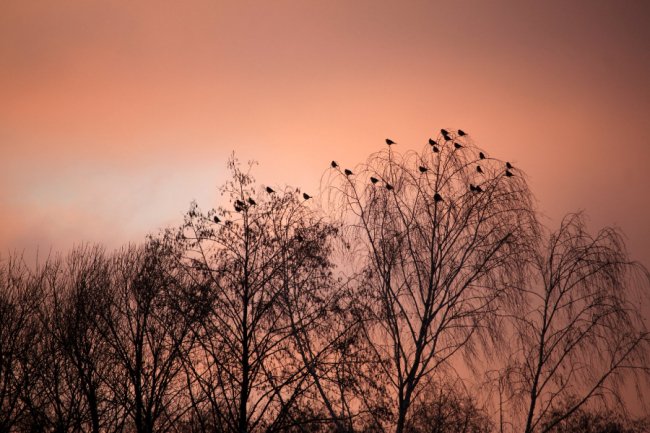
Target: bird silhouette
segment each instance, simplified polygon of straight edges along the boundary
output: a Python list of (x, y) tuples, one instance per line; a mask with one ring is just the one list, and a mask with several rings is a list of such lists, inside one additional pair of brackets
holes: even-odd
[(462, 145), (456, 142), (454, 142), (454, 147), (457, 149), (459, 149), (463, 147)]
[(458, 130), (457, 132), (458, 136), (463, 136), (467, 135), (463, 130), (459, 129)]
[(309, 194), (305, 193), (302, 194), (302, 195), (305, 200), (308, 200), (312, 197)]
[(346, 176), (349, 176), (353, 174), (353, 172), (351, 170), (347, 169), (345, 169), (344, 172)]
[(386, 189), (390, 191), (394, 189), (392, 185), (388, 183), (385, 184)]
[(511, 171), (507, 170), (505, 172), (505, 176), (510, 177), (514, 176), (513, 175), (513, 173)]
[(216, 224), (217, 222), (217, 224), (221, 222), (222, 221), (218, 218), (219, 217), (215, 215), (213, 219)]
[(438, 147), (434, 145), (433, 148), (432, 147), (434, 153), (438, 153), (439, 152), (439, 148)]
[(275, 192), (271, 187), (267, 186), (266, 188), (266, 192), (270, 194), (274, 193)]
[(429, 138), (429, 141), (428, 141), (430, 145), (434, 146), (438, 143), (436, 141), (431, 138)]
[(450, 141), (451, 139), (451, 138), (448, 134), (444, 134), (444, 133), (442, 134), (444, 139), (446, 140), (444, 141)]
[(441, 129), (440, 131), (442, 135), (447, 135), (450, 133), (445, 129)]
[(247, 200), (247, 201), (251, 206), (255, 206), (256, 205), (256, 201), (252, 198), (250, 196)]
[(331, 167), (333, 168), (337, 168), (338, 166), (337, 162), (333, 160), (331, 163)]
[(396, 144), (393, 140), (386, 138), (388, 139), (385, 139), (386, 144), (390, 146), (390, 145), (395, 144)]
[(475, 192), (476, 188), (473, 184), (470, 183), (469, 187), (470, 191)]
[(427, 168), (423, 166), (419, 166), (418, 168), (421, 173), (424, 173), (428, 171), (428, 168)]
[(511, 163), (507, 162), (506, 163), (506, 168), (508, 169), (512, 169), (513, 167)]
[(236, 212), (241, 212), (243, 209), (243, 207), (236, 201), (233, 206)]
[(479, 192), (477, 193), (483, 192), (482, 188), (478, 185), (475, 188), (475, 192)]
[(483, 171), (480, 165), (477, 165), (476, 170), (477, 172), (482, 174), (483, 172)]
[(443, 201), (443, 200), (442, 196), (439, 193), (435, 193), (433, 197), (434, 201), (434, 202), (438, 202)]
[(374, 184), (376, 184), (378, 181), (378, 179), (374, 177), (370, 177), (370, 181)]
[(479, 158), (481, 159), (485, 159), (485, 154), (483, 152), (479, 152)]

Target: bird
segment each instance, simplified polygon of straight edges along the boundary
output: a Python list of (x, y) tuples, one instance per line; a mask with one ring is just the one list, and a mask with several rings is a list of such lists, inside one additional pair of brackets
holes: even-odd
[(256, 201), (252, 198), (250, 196), (247, 200), (248, 203), (252, 206), (256, 205)]
[(438, 153), (439, 152), (439, 148), (438, 147), (434, 145), (432, 149), (434, 153)]
[(428, 171), (428, 168), (427, 168), (423, 166), (419, 166), (418, 168), (420, 172), (420, 173), (424, 173)]
[(457, 132), (458, 136), (463, 136), (467, 135), (463, 130), (459, 129), (458, 130)]
[(395, 144), (396, 144), (393, 140), (386, 138), (388, 139), (385, 139), (386, 144), (390, 146), (390, 145)]
[(476, 191), (476, 187), (472, 184), (470, 183), (469, 187), (470, 191), (474, 192)]
[(429, 138), (429, 141), (428, 141), (431, 146), (435, 146), (437, 143), (436, 141), (431, 138)]
[(447, 135), (450, 133), (445, 129), (441, 129), (440, 131), (442, 135)]
[(302, 195), (305, 200), (308, 200), (312, 197), (309, 194), (305, 193), (302, 194)]
[(394, 189), (392, 185), (388, 183), (385, 184), (386, 189), (390, 191)]
[(511, 163), (510, 162), (506, 162), (506, 168), (508, 169), (512, 169), (513, 167)]
[(513, 173), (511, 171), (507, 170), (505, 172), (505, 176), (510, 177), (514, 176), (513, 175)]
[(477, 165), (476, 170), (479, 173), (483, 173), (483, 171), (480, 165)]
[(374, 177), (370, 177), (370, 181), (374, 184), (376, 184), (378, 181), (378, 179)]
[(482, 188), (478, 185), (475, 188), (475, 192), (483, 192)]
[(271, 187), (267, 186), (266, 188), (266, 192), (270, 194), (274, 193), (275, 192)]
[(243, 204), (243, 202), (240, 202), (238, 199), (234, 204), (234, 208), (236, 212), (241, 212), (243, 209), (242, 205), (238, 204), (241, 203)]
[(483, 152), (479, 152), (479, 158), (481, 159), (485, 159), (485, 154)]
[(215, 215), (213, 219), (216, 224), (217, 222), (217, 224), (221, 222), (222, 221), (218, 218), (219, 217)]
[(440, 194), (436, 192), (433, 197), (434, 201), (435, 202), (439, 202), (443, 200), (441, 195)]
[(442, 133), (443, 137), (445, 140), (446, 141), (450, 141), (451, 139), (447, 132), (446, 131), (447, 130), (442, 130), (445, 131), (445, 132)]
[(353, 172), (351, 170), (347, 169), (345, 169), (344, 172), (346, 176), (349, 176), (353, 174)]
[(338, 166), (337, 162), (333, 160), (332, 162), (331, 160), (331, 167), (333, 168), (337, 168)]
[(459, 149), (463, 147), (462, 145), (456, 142), (454, 142), (454, 147), (457, 149)]

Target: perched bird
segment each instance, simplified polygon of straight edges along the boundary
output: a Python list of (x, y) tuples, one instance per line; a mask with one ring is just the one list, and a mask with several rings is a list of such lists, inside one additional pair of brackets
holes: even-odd
[(436, 141), (431, 138), (429, 138), (429, 141), (428, 141), (431, 146), (435, 146), (437, 143)]
[(450, 133), (445, 129), (441, 129), (440, 131), (442, 135), (447, 135)]
[(483, 172), (483, 171), (480, 165), (477, 165), (476, 170), (477, 172), (482, 174)]
[(513, 167), (511, 163), (507, 162), (506, 163), (506, 168), (508, 169), (512, 169)]
[(434, 153), (438, 153), (439, 152), (439, 148), (438, 147), (434, 145), (432, 148), (432, 149)]
[(392, 185), (388, 183), (385, 184), (386, 189), (390, 191), (394, 189)]
[(396, 144), (393, 140), (386, 138), (388, 139), (385, 139), (386, 144), (390, 146), (390, 145), (395, 144)]
[(463, 136), (467, 135), (463, 130), (459, 129), (458, 130), (457, 132), (458, 136)]
[(338, 166), (337, 162), (333, 160), (331, 163), (331, 167), (333, 168), (337, 168)]
[(442, 134), (444, 139), (446, 140), (444, 141), (450, 141), (451, 139), (451, 138), (445, 130), (445, 133)]
[(472, 184), (470, 183), (469, 187), (470, 191), (474, 192), (476, 191), (476, 187)]
[(424, 173), (428, 171), (428, 168), (427, 168), (423, 166), (419, 166), (418, 168), (421, 173)]
[(513, 175), (513, 173), (508, 170), (505, 171), (505, 176), (510, 177), (514, 176)]
[(475, 192), (479, 192), (477, 193), (483, 192), (482, 188), (478, 185), (475, 188)]
[(217, 222), (217, 224), (221, 222), (222, 221), (218, 218), (219, 217), (215, 215), (213, 219), (216, 224)]
[(243, 209), (243, 202), (242, 202), (238, 200), (236, 201), (235, 201), (234, 205), (233, 205), (236, 212), (241, 212)]
[(374, 177), (370, 177), (370, 181), (374, 184), (376, 184), (378, 181), (378, 179)]
[(479, 152), (479, 158), (481, 159), (485, 159), (485, 154), (483, 152)]
[(274, 193), (275, 192), (271, 187), (267, 186), (266, 188), (266, 192), (270, 194)]
[(247, 201), (251, 206), (255, 206), (256, 205), (256, 201), (250, 197), (247, 200)]
[(454, 145), (455, 149), (459, 149), (463, 147), (462, 145), (456, 142), (454, 142)]
[(344, 172), (346, 176), (349, 176), (353, 174), (353, 172), (351, 170), (347, 169), (345, 169)]
[(306, 193), (303, 193), (302, 195), (305, 200), (308, 200), (312, 197)]
[(438, 202), (443, 201), (443, 200), (442, 196), (439, 193), (435, 193), (433, 197), (434, 201), (434, 202)]

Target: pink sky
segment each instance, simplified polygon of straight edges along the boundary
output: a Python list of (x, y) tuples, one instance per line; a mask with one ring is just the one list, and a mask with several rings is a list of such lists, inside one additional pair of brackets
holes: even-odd
[(555, 225), (564, 212), (585, 209), (591, 217), (592, 228), (614, 224), (626, 232), (630, 253), (650, 267), (650, 202), (648, 198), (650, 151), (650, 7), (647, 2), (581, 1), (272, 1), (105, 1), (101, 2), (12, 0), (0, 4), (0, 251), (68, 248), (75, 243), (98, 240), (112, 247), (139, 239), (160, 226), (177, 223), (193, 198), (206, 208), (217, 204), (216, 186), (224, 180), (226, 159), (233, 149), (242, 160), (259, 160), (256, 176), (262, 184), (299, 186), (314, 192), (331, 158), (351, 167), (391, 137), (405, 148), (419, 148), (443, 126), (468, 130), (477, 144), (526, 171), (548, 224)]

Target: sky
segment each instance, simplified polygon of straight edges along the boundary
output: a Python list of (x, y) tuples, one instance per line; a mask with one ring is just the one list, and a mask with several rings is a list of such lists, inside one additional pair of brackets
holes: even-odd
[(233, 151), (242, 160), (258, 160), (254, 173), (260, 184), (278, 187), (287, 184), (317, 193), (321, 176), (333, 158), (350, 168), (381, 147), (388, 136), (403, 149), (419, 149), (442, 128), (462, 128), (491, 155), (510, 161), (526, 173), (546, 225), (554, 228), (566, 212), (585, 210), (592, 230), (612, 224), (625, 233), (630, 254), (650, 268), (650, 202), (647, 191), (650, 181), (650, 2), (638, 1), (565, 0), (425, 1), (244, 1), (84, 1), (4, 0), (0, 6), (0, 256), (12, 251), (64, 250), (83, 242), (101, 242), (110, 248), (143, 240), (146, 234), (180, 222), (192, 199), (207, 209), (219, 203), (217, 187), (227, 178), (225, 163)]

